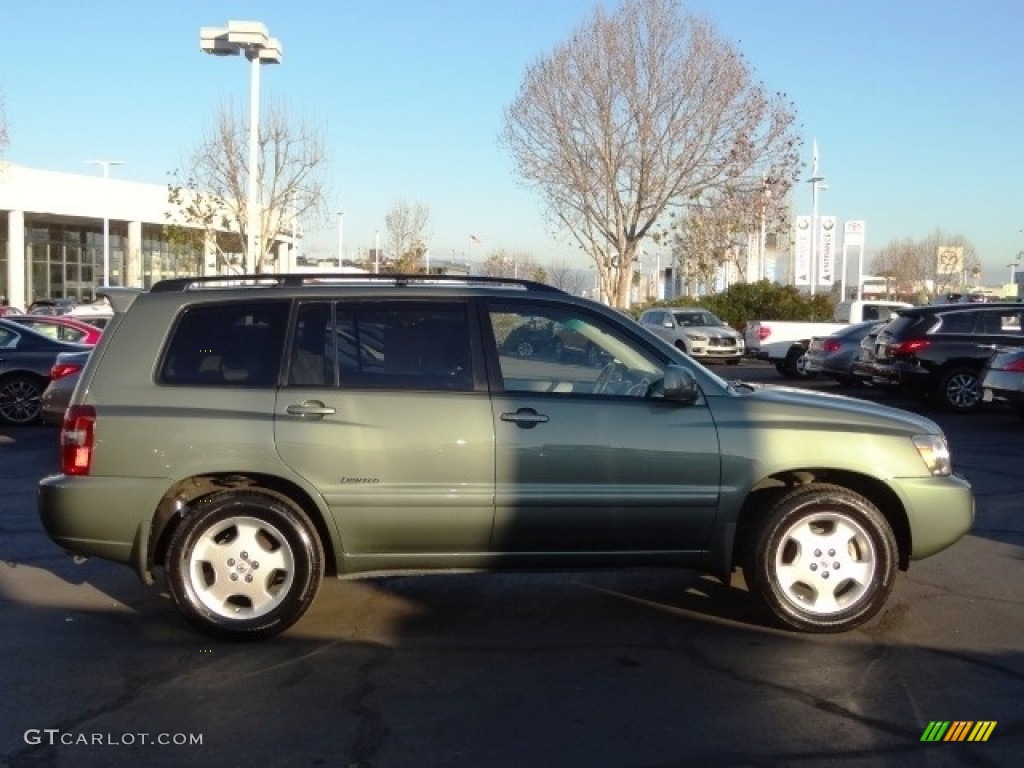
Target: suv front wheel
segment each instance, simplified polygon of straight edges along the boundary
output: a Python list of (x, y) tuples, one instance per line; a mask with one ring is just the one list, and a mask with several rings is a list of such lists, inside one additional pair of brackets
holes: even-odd
[(269, 491), (246, 489), (216, 493), (200, 500), (195, 511), (183, 520), (171, 537), (166, 564), (168, 587), (179, 609), (191, 624), (215, 636), (239, 638), (261, 638), (278, 634), (299, 619), (313, 602), (323, 576), (324, 559), (319, 539), (306, 515), (290, 501)]
[(846, 631), (862, 624), (878, 612), (892, 588), (896, 569), (896, 543), (891, 527), (877, 508), (864, 497), (840, 486), (812, 484), (797, 489), (781, 498), (770, 511), (756, 531), (744, 570), (749, 588), (760, 596), (777, 619), (792, 628), (818, 633)]

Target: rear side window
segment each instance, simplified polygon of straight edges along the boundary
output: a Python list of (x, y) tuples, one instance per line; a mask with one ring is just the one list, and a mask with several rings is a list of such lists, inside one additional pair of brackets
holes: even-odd
[(276, 385), (288, 318), (289, 302), (278, 300), (201, 305), (187, 309), (179, 317), (159, 369), (158, 382), (165, 385), (210, 386), (272, 387)]
[(292, 344), (292, 357), (287, 381), (294, 386), (337, 386), (346, 389), (470, 391), (473, 387), (472, 362), (467, 304), (459, 302), (343, 302), (333, 304), (316, 302), (300, 306)]
[(969, 334), (974, 332), (977, 322), (979, 313), (971, 311), (959, 312), (948, 313), (941, 316), (941, 323), (936, 332), (946, 334)]

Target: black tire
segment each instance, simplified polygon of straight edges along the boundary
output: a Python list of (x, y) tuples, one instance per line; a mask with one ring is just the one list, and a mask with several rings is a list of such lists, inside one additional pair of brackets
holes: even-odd
[(295, 623), (313, 603), (324, 573), (323, 549), (312, 524), (303, 512), (287, 498), (261, 488), (219, 492), (203, 499), (175, 530), (169, 545), (166, 568), (169, 591), (187, 621), (210, 635), (235, 639), (262, 638), (276, 635)]
[(813, 372), (806, 371), (806, 356), (807, 352), (806, 348), (800, 345), (794, 345), (787, 354), (785, 362), (785, 367), (787, 372), (792, 378), (808, 380), (816, 379), (819, 373)]
[(897, 547), (892, 529), (877, 507), (860, 495), (838, 486), (812, 483), (788, 493), (776, 503), (753, 533), (744, 569), (749, 589), (760, 597), (776, 619), (786, 626), (812, 633), (832, 633), (850, 630), (869, 620), (881, 609), (892, 589), (897, 568)]
[(24, 426), (33, 424), (39, 421), (42, 408), (41, 397), (46, 385), (46, 380), (27, 374), (15, 374), (0, 380), (0, 423), (10, 426)]
[(947, 410), (964, 413), (978, 410), (982, 404), (982, 392), (978, 372), (970, 368), (964, 367), (956, 367), (942, 374), (938, 382), (934, 393), (937, 403)]

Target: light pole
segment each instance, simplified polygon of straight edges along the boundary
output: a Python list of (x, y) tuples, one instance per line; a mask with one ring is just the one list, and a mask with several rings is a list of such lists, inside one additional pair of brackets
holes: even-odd
[(343, 268), (344, 264), (343, 232), (344, 213), (343, 211), (337, 211), (338, 221), (338, 266), (339, 270)]
[(262, 218), (258, 196), (261, 184), (259, 169), (259, 110), (260, 68), (262, 64), (281, 63), (282, 49), (279, 40), (270, 37), (266, 26), (260, 22), (246, 21), (229, 21), (227, 27), (202, 27), (200, 31), (200, 47), (203, 52), (220, 56), (244, 54), (251, 64), (250, 97), (249, 156), (248, 179), (246, 273), (254, 274), (258, 265), (257, 250), (257, 229)]
[(109, 226), (108, 203), (109, 190), (110, 166), (115, 165), (122, 165), (126, 162), (117, 160), (95, 160), (86, 162), (88, 164), (101, 166), (103, 171), (104, 185), (104, 200), (102, 204), (104, 212), (103, 219), (103, 287), (109, 286), (110, 261), (109, 238)]
[(820, 175), (818, 171), (818, 146), (814, 139), (812, 157), (812, 175), (808, 181), (812, 186), (812, 211), (811, 234), (811, 261), (809, 273), (810, 277), (810, 295), (815, 295), (818, 276), (817, 271), (818, 249), (818, 194), (825, 177)]

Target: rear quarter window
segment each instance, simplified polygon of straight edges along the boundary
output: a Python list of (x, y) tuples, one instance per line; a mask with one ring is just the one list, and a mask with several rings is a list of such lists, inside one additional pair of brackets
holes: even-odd
[(180, 314), (162, 358), (157, 379), (162, 385), (216, 387), (230, 386), (253, 387), (271, 387), (276, 385), (285, 338), (290, 304), (285, 300), (255, 302), (234, 302), (200, 305), (189, 308)]

